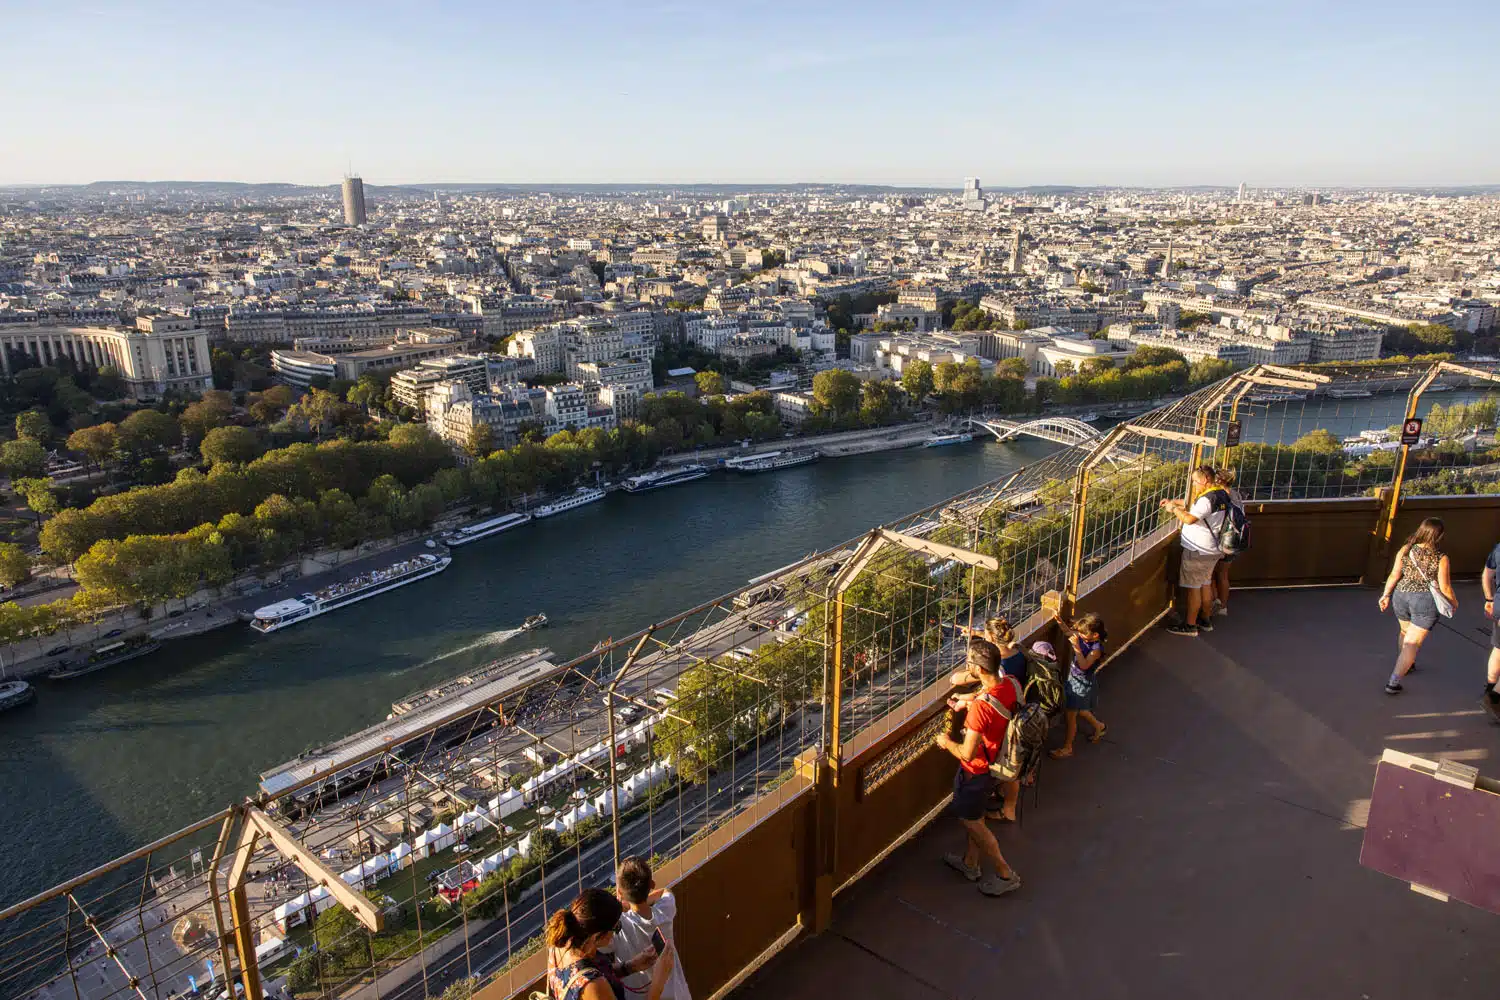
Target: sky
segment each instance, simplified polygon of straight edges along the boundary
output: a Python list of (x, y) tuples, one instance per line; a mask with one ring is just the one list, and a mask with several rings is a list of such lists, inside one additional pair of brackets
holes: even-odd
[(222, 180), (334, 184), (350, 166), (369, 183), (861, 183), (956, 187), (971, 174), (990, 187), (1054, 184), (1145, 186), (1247, 183), (1254, 187), (1500, 183), (1500, 62), (1491, 53), (1500, 29), (1500, 2), (1291, 2), (998, 0), (970, 2), (636, 0), (275, 2), (117, 3), (0, 0), (0, 184), (141, 180)]

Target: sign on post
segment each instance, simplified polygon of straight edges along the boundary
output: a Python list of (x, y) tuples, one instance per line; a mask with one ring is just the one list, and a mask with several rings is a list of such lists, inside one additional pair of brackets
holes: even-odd
[(1400, 441), (1402, 445), (1407, 446), (1417, 445), (1420, 441), (1423, 422), (1422, 418), (1413, 418), (1405, 421), (1402, 428)]
[(1233, 420), (1228, 422), (1226, 426), (1225, 443), (1224, 447), (1235, 447), (1240, 443), (1242, 427), (1241, 421), (1237, 420)]

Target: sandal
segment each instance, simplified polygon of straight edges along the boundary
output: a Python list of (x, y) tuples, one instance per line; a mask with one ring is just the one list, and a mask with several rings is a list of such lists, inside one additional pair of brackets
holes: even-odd
[(995, 810), (986, 811), (985, 816), (986, 819), (1005, 823), (1017, 823), (1016, 819), (1005, 816), (1003, 811)]
[(1108, 731), (1108, 726), (1101, 726), (1096, 732), (1089, 737), (1089, 743), (1096, 744), (1102, 741)]
[(1050, 751), (1049, 756), (1053, 759), (1066, 759), (1073, 757), (1073, 753), (1072, 749), (1058, 748)]

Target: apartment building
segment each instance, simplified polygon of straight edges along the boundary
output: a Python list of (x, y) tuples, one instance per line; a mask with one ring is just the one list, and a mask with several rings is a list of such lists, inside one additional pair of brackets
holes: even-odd
[(397, 371), (428, 361), (462, 353), (468, 342), (452, 331), (439, 328), (407, 330), (399, 341), (384, 346), (334, 355), (292, 350), (275, 350), (271, 352), (272, 367), (283, 382), (306, 387), (317, 377), (355, 381), (368, 371)]
[(345, 339), (373, 343), (393, 341), (400, 330), (431, 325), (431, 314), (428, 309), (416, 307), (385, 307), (381, 308), (341, 308), (312, 310), (290, 309), (231, 308), (224, 318), (223, 336), (233, 343), (252, 344), (292, 343), (303, 338)]
[(651, 365), (647, 362), (617, 360), (602, 362), (583, 362), (578, 365), (579, 378), (587, 384), (598, 384), (608, 398), (603, 400), (613, 409), (617, 419), (633, 419), (639, 415), (641, 400), (653, 387), (653, 377)]
[(391, 380), (391, 392), (394, 399), (402, 405), (410, 407), (419, 413), (425, 412), (425, 400), (427, 393), (440, 384), (458, 381), (477, 394), (489, 391), (489, 365), (487, 355), (457, 354), (450, 356), (420, 361), (413, 367), (396, 373)]
[(563, 328), (559, 325), (519, 333), (507, 344), (507, 353), (510, 357), (529, 360), (534, 363), (537, 372), (541, 374), (563, 373), (564, 369), (564, 349), (565, 341)]

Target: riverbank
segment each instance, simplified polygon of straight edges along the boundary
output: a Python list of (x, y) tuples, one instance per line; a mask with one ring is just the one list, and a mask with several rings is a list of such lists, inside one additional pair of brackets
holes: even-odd
[(669, 467), (697, 462), (716, 462), (725, 458), (749, 456), (794, 448), (803, 449), (810, 448), (830, 457), (877, 452), (912, 447), (938, 431), (937, 427), (946, 426), (946, 421), (929, 414), (920, 419), (894, 425), (807, 436), (788, 435), (784, 437), (743, 446), (699, 449), (662, 457), (657, 465)]

